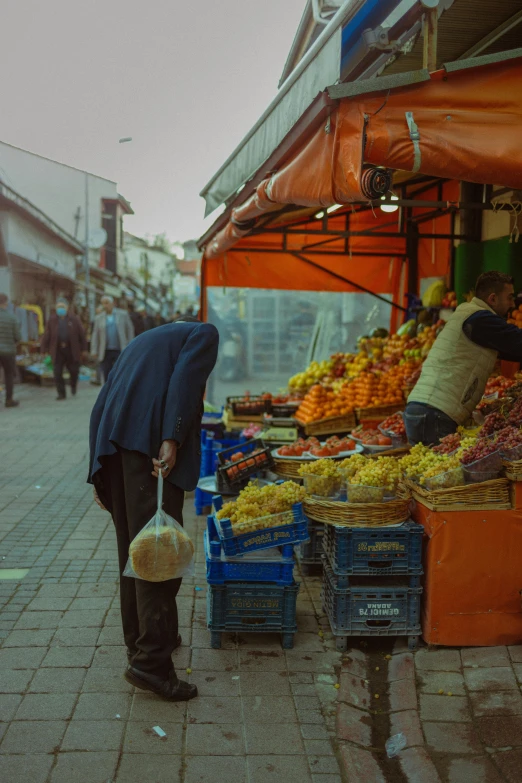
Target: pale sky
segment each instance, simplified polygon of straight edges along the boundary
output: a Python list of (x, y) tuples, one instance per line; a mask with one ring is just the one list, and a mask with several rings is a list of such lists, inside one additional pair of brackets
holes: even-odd
[[(198, 237), (210, 222), (203, 221), (204, 201), (197, 195), (262, 113), (276, 93), (278, 82), (305, 5), (305, 0), (83, 0), (2, 0), (2, 44), (0, 48), (0, 71), (3, 75), (0, 117), (0, 140), (117, 181), (121, 193), (132, 203), (136, 216), (126, 219), (126, 229), (138, 235), (166, 232), (173, 241)], [(132, 143), (119, 145), (118, 138), (132, 136)]]

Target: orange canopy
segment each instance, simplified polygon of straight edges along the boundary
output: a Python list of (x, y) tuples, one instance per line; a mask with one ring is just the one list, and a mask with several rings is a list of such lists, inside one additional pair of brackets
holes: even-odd
[[(383, 167), (460, 180), (522, 188), (522, 153), (520, 145), (520, 128), (522, 124), (522, 56), (504, 61), (456, 70), (443, 70), (432, 74), (427, 80), (404, 87), (341, 99), (326, 125), (322, 125), (299, 153), (261, 184), (247, 201), (232, 212), (229, 224), (209, 242), (205, 250), (206, 258), (216, 258), (250, 232), (260, 217), (288, 205), (316, 207), (357, 202), (369, 202), (372, 178), (379, 177)], [(331, 90), (343, 92), (342, 85)]]

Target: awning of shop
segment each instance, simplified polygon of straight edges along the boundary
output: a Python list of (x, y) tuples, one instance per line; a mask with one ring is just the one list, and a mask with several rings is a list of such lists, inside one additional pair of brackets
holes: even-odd
[(329, 98), (339, 102), (327, 123), (319, 128), (299, 152), (275, 173), (259, 184), (254, 193), (243, 205), (232, 211), (228, 225), (211, 240), (205, 249), (206, 259), (217, 258), (258, 225), (260, 218), (293, 205), (312, 208), (351, 203), (364, 205), (389, 191), (388, 169), (451, 179), (522, 188), (522, 154), (520, 150), (520, 128), (522, 124), (522, 48), (506, 53), (449, 64), (431, 75), (424, 71), (335, 86), (329, 89)]
[(70, 283), (75, 283), (75, 277), (66, 273), (58, 268), (51, 268), (48, 262), (44, 263), (40, 263), (36, 260), (32, 260), (24, 258), (16, 254), (8, 253), (7, 255), (12, 269), (16, 272), (24, 274), (29, 274), (35, 277), (49, 278), (56, 277), (67, 281)]
[(383, 23), (399, 4), (400, 0), (347, 0), (284, 83), (272, 102), (245, 138), (201, 192), (201, 196), (205, 198), (207, 215), (236, 194), (239, 188), (253, 176), (263, 164), (267, 164), (270, 169), (269, 159), (275, 149), (286, 139), (292, 145), (296, 139), (287, 139), (289, 132), (300, 123), (299, 134), (310, 123), (320, 121), (325, 113), (325, 105), (314, 101), (324, 91), (327, 85), (335, 83), (340, 76), (343, 47), (353, 38), (359, 37), (362, 30)]

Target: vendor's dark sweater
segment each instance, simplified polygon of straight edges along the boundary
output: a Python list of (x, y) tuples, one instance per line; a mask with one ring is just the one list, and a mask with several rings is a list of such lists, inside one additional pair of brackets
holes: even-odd
[(482, 310), (475, 313), (465, 320), (462, 328), (466, 336), (473, 342), (483, 347), (495, 350), (499, 353), (499, 358), (507, 361), (522, 362), (522, 330), (513, 324), (508, 324), (504, 318), (488, 311)]
[(177, 462), (166, 480), (189, 492), (195, 488), (199, 477), (200, 461), (200, 427), (203, 408), (203, 397), (208, 377), (216, 362), (219, 338), (216, 328), (210, 324), (177, 322), (145, 332), (134, 339), (121, 354), (102, 389), (91, 414), (90, 429), (90, 462), (88, 482), (94, 483), (101, 498), (102, 492), (100, 470), (102, 457), (114, 454), (118, 447), (142, 453), (156, 459), (163, 440), (176, 440), (179, 444)]

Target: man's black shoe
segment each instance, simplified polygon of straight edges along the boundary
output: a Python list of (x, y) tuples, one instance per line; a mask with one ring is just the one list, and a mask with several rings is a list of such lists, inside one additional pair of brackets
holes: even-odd
[(58, 401), (62, 401), (66, 399), (66, 396), (64, 395), (58, 395), (56, 399)]
[(125, 680), (134, 686), (140, 689), (152, 692), (164, 699), (170, 701), (188, 701), (198, 696), (197, 686), (179, 680), (174, 671), (167, 679), (148, 673), (144, 672), (129, 665), (124, 674)]
[(77, 387), (75, 386), (71, 386), (71, 392), (73, 396), (75, 396), (77, 392)]
[(18, 402), (20, 401), (11, 400), (7, 400), (5, 403), (5, 407), (7, 408), (11, 408), (18, 407), (20, 403)]
[[(133, 658), (137, 651), (133, 651), (127, 650), (127, 659), (130, 664)], [(182, 638), (180, 634), (178, 634), (176, 644), (174, 649), (178, 649), (182, 644)]]

